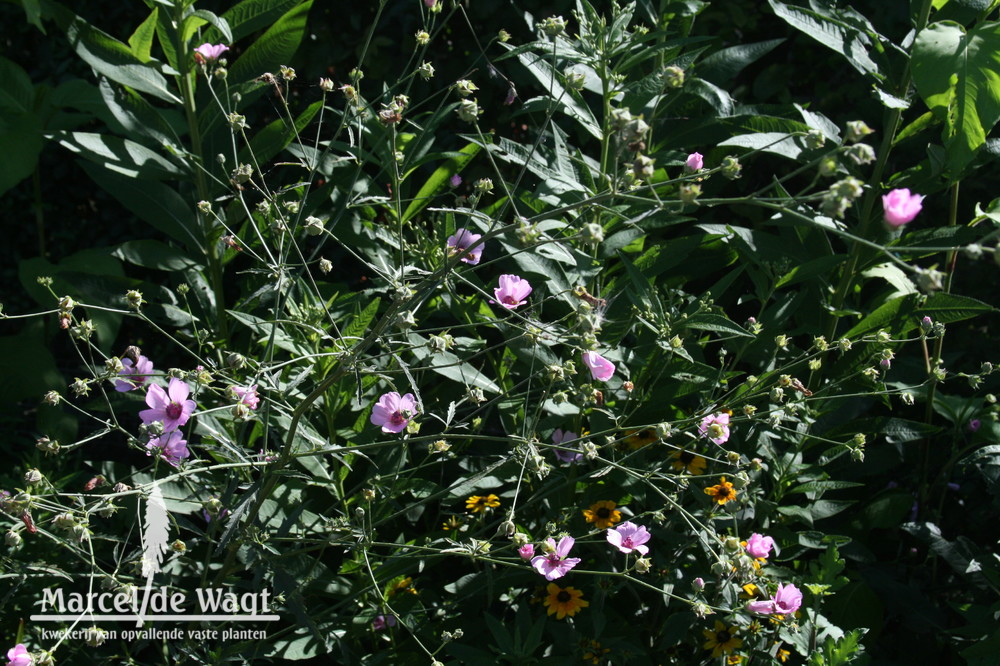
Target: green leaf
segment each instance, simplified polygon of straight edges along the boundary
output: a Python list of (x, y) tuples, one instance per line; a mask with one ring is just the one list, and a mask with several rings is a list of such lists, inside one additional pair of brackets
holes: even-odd
[(250, 162), (252, 156), (260, 165), (268, 162), (276, 156), (294, 140), (308, 125), (323, 106), (323, 101), (317, 101), (305, 109), (295, 120), (294, 128), (290, 126), (284, 118), (280, 118), (272, 122), (254, 135), (250, 142), (249, 150), (244, 150), (241, 154), (241, 161)]
[(261, 37), (256, 40), (230, 68), (230, 75), (234, 81), (241, 82), (255, 78), (266, 72), (270, 72), (291, 61), (303, 38), (309, 11), (312, 5), (312, 0), (307, 1), (294, 7), (278, 19)]
[(341, 330), (345, 345), (349, 347), (359, 340), (364, 337), (371, 323), (377, 314), (381, 299), (377, 297), (369, 302), (351, 321), (348, 325)]
[(183, 28), (181, 32), (181, 41), (184, 43), (188, 42), (194, 34), (198, 27), (207, 24), (213, 25), (220, 35), (223, 42), (228, 45), (233, 43), (233, 35), (228, 22), (225, 18), (221, 18), (207, 10), (201, 9), (193, 12), (184, 19)]
[(774, 39), (766, 41), (744, 44), (722, 49), (702, 59), (697, 65), (696, 71), (699, 77), (713, 82), (718, 85), (725, 84), (738, 75), (743, 69), (767, 54), (785, 41), (785, 39)]
[(158, 8), (154, 7), (150, 15), (140, 24), (129, 38), (128, 42), (132, 53), (140, 62), (145, 63), (149, 62), (151, 58), (151, 49), (158, 19)]
[(465, 167), (480, 151), (481, 147), (474, 143), (469, 143), (460, 150), (458, 155), (449, 159), (434, 171), (428, 179), (422, 186), (403, 214), (403, 220), (405, 223), (431, 203), (434, 197), (447, 186), (448, 178), (462, 171)]
[[(232, 31), (232, 41), (238, 41), (273, 24), (287, 12), (298, 4), (302, 0), (245, 0), (222, 14), (221, 18), (226, 20)], [(206, 31), (204, 36), (206, 40), (213, 43), (223, 38), (222, 34), (215, 30)]]
[(42, 21), (42, 12), (40, 0), (20, 0), (22, 6), (25, 12), (26, 20), (32, 25), (39, 29), (43, 34), (47, 34)]
[(185, 253), (160, 241), (154, 240), (137, 240), (126, 242), (120, 245), (112, 254), (116, 257), (137, 266), (166, 271), (179, 271), (196, 266), (197, 262)]
[(100, 95), (109, 111), (128, 135), (145, 137), (163, 146), (178, 146), (179, 138), (162, 114), (162, 110), (155, 107), (140, 95), (124, 87), (115, 86), (102, 76), (99, 86)]
[(712, 331), (718, 333), (742, 337), (754, 337), (753, 335), (738, 325), (723, 316), (714, 314), (698, 314), (690, 317), (682, 322), (684, 328), (691, 329)]
[(0, 57), (0, 80), (4, 81), (0, 89), (0, 111), (7, 114), (26, 113), (32, 111), (35, 97), (35, 92), (30, 78), (23, 68), (8, 59)]
[(114, 136), (82, 132), (61, 132), (52, 136), (65, 148), (105, 168), (129, 177), (150, 180), (162, 180), (180, 178), (186, 178), (187, 174), (184, 169), (141, 144)]
[(152, 181), (139, 181), (88, 163), (81, 163), (82, 167), (98, 185), (117, 199), (127, 208), (140, 218), (171, 238), (186, 245), (192, 252), (202, 253), (201, 231), (197, 227), (197, 214), (176, 191), (164, 184)]
[(835, 17), (822, 14), (813, 10), (785, 4), (777, 0), (768, 0), (776, 15), (790, 25), (818, 42), (840, 54), (860, 73), (871, 75), (880, 80), (885, 78), (878, 72), (878, 66), (870, 57), (867, 49), (871, 44), (871, 40), (866, 32), (862, 31)]
[(947, 152), (947, 163), (952, 179), (957, 179), (985, 141), (987, 135), (1000, 118), (1000, 22), (981, 23), (968, 32), (959, 24), (946, 21), (932, 24), (916, 35), (911, 61), (914, 81), (917, 91), (937, 118), (944, 120), (943, 138)]
[(143, 62), (126, 45), (100, 30), (92, 26), (82, 19), (74, 16), (66, 28), (66, 33), (72, 47), (82, 59), (96, 71), (114, 81), (168, 102), (182, 104), (181, 99), (169, 90), (166, 80), (159, 69), (159, 64), (153, 61)]
[(735, 146), (778, 155), (797, 160), (803, 149), (801, 138), (785, 133), (767, 132), (735, 136), (718, 144), (722, 146)]
[(0, 195), (15, 186), (34, 172), (40, 154), (45, 144), (42, 132), (41, 119), (33, 114), (25, 113), (8, 120), (0, 119), (0, 153), (5, 157), (0, 164)]

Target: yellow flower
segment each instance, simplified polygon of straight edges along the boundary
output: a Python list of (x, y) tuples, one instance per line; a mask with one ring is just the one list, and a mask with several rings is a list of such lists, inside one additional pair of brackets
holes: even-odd
[(707, 640), (703, 646), (705, 650), (710, 650), (713, 658), (728, 654), (741, 647), (743, 643), (742, 639), (735, 637), (735, 633), (739, 630), (737, 626), (726, 627), (725, 624), (717, 620), (714, 626), (714, 630), (703, 630), (703, 634)]
[(626, 432), (625, 443), (630, 450), (637, 450), (659, 440), (655, 428), (651, 427), (647, 427), (639, 430), (630, 430)]
[(601, 657), (610, 652), (610, 648), (602, 648), (601, 643), (596, 640), (584, 640), (582, 644), (584, 651), (582, 659), (596, 665), (600, 663)]
[(692, 452), (682, 450), (674, 452), (670, 457), (674, 459), (671, 464), (675, 471), (680, 471), (684, 470), (693, 475), (699, 475), (704, 473), (707, 463), (705, 458)]
[(547, 594), (544, 600), (548, 615), (556, 614), (558, 620), (564, 619), (567, 615), (572, 617), (582, 608), (589, 606), (589, 602), (582, 599), (582, 592), (570, 586), (562, 588), (554, 583), (549, 583), (546, 588)]
[(466, 510), (473, 513), (481, 513), (489, 509), (499, 507), (500, 505), (499, 497), (493, 493), (486, 496), (473, 495), (467, 498), (466, 503)]
[(394, 582), (387, 587), (386, 597), (390, 598), (399, 593), (405, 592), (416, 595), (417, 591), (412, 585), (412, 577), (407, 576), (399, 579)]
[(462, 521), (459, 517), (455, 516), (450, 516), (446, 522), (442, 523), (442, 529), (447, 531), (450, 530), (457, 530), (463, 525)]
[(726, 660), (727, 666), (736, 666), (743, 661), (743, 657), (737, 654), (733, 654), (728, 656)]
[[(779, 648), (777, 651), (776, 656), (779, 661), (783, 663), (787, 661), (791, 654), (789, 650), (781, 649)], [(779, 645), (776, 642), (775, 645)]]
[(621, 515), (620, 511), (616, 510), (616, 502), (608, 500), (603, 501), (598, 501), (582, 512), (585, 518), (587, 523), (594, 523), (595, 527), (599, 529), (606, 529), (612, 526), (621, 520)]
[(726, 481), (726, 477), (722, 476), (720, 480), (720, 484), (714, 486), (708, 487), (704, 489), (705, 494), (712, 496), (713, 500), (721, 506), (736, 498), (737, 492), (731, 483)]

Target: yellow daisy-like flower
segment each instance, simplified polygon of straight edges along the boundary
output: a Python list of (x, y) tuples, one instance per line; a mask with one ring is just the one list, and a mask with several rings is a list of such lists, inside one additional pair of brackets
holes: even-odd
[(690, 451), (682, 450), (674, 452), (671, 456), (673, 460), (671, 464), (673, 469), (676, 471), (686, 470), (689, 474), (696, 475), (701, 475), (705, 470), (707, 466), (707, 462), (705, 458)]
[(493, 493), (485, 496), (474, 495), (467, 498), (466, 503), (466, 510), (472, 513), (482, 513), (489, 509), (495, 508), (500, 506), (499, 497)]
[[(788, 650), (778, 648), (776, 655), (777, 659), (781, 662), (784, 663), (788, 660), (792, 653)], [(775, 645), (779, 645), (776, 642)]]
[(767, 598), (767, 594), (754, 583), (748, 583), (742, 586), (743, 592), (740, 593), (739, 598), (742, 599), (762, 599)]
[(727, 666), (736, 666), (743, 661), (743, 656), (737, 654), (733, 654), (728, 656), (726, 660)]
[(585, 518), (587, 523), (593, 523), (597, 529), (606, 529), (612, 526), (621, 520), (621, 515), (620, 511), (616, 510), (616, 502), (608, 500), (598, 501), (582, 512)]
[(711, 496), (715, 502), (721, 506), (732, 500), (736, 499), (737, 492), (732, 483), (726, 481), (726, 477), (722, 476), (718, 485), (708, 487), (704, 489), (705, 494)]
[(463, 521), (457, 516), (450, 516), (446, 522), (442, 523), (442, 529), (447, 531), (452, 530), (458, 530), (463, 525)]
[(713, 658), (732, 653), (736, 649), (742, 647), (743, 640), (735, 636), (738, 630), (738, 626), (731, 626), (727, 627), (723, 622), (716, 620), (713, 630), (703, 630), (703, 634), (707, 640), (704, 644), (703, 648), (712, 652)]
[(562, 588), (554, 583), (549, 583), (546, 588), (547, 593), (544, 602), (548, 615), (556, 614), (558, 620), (564, 619), (567, 615), (572, 617), (582, 608), (589, 606), (589, 602), (582, 598), (583, 592), (570, 586)]
[(600, 663), (601, 658), (610, 651), (610, 648), (603, 648), (600, 642), (596, 640), (585, 640), (581, 643), (584, 650), (582, 657), (583, 661), (590, 661), (591, 663), (596, 665)]
[(628, 448), (634, 451), (653, 443), (659, 440), (655, 427), (647, 427), (637, 430), (631, 430), (627, 431), (624, 441)]

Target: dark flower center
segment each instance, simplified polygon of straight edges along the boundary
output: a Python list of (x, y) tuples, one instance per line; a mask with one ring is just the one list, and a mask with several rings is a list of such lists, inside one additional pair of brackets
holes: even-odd
[(716, 495), (721, 498), (726, 498), (731, 496), (732, 492), (731, 488), (724, 486), (720, 486), (720, 487)]
[(605, 507), (601, 507), (596, 511), (596, 515), (601, 519), (605, 519), (609, 518), (611, 514), (611, 510)]
[(513, 298), (512, 296), (508, 295), (506, 296), (505, 296), (501, 299), (502, 303), (509, 305), (513, 305), (517, 304), (518, 301)]
[(400, 411), (395, 411), (390, 417), (390, 422), (394, 425), (402, 425), (406, 420)]
[(556, 598), (559, 603), (566, 603), (570, 601), (572, 597), (568, 591), (562, 590), (557, 594)]
[(167, 417), (172, 420), (175, 420), (179, 418), (183, 412), (183, 408), (179, 403), (175, 402), (171, 402), (165, 409), (165, 413)]
[(725, 644), (731, 639), (731, 635), (728, 630), (723, 630), (716, 633), (716, 642), (721, 645)]
[(686, 466), (689, 465), (694, 460), (695, 456), (692, 452), (682, 451), (679, 456), (679, 459), (682, 464)]

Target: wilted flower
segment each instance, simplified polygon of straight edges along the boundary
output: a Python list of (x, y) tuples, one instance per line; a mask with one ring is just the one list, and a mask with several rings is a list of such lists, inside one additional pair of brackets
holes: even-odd
[(912, 194), (908, 188), (893, 189), (882, 197), (885, 221), (890, 227), (897, 228), (912, 221), (921, 210), (924, 195)]
[(552, 581), (565, 575), (580, 562), (580, 558), (571, 558), (567, 557), (575, 542), (572, 537), (567, 536), (560, 538), (558, 545), (553, 538), (546, 539), (545, 546), (546, 554), (536, 556), (531, 560), (531, 564), (539, 574), (544, 575), (547, 580)]
[(771, 599), (763, 601), (751, 601), (747, 607), (749, 611), (761, 614), (774, 614), (789, 615), (795, 613), (801, 606), (803, 595), (794, 584), (783, 585), (779, 584), (775, 593)]
[(616, 368), (612, 362), (593, 351), (587, 351), (582, 354), (584, 364), (590, 369), (593, 379), (600, 381), (606, 382), (614, 375)]
[(382, 395), (374, 407), (370, 419), (371, 423), (380, 427), (384, 433), (398, 433), (405, 429), (416, 410), (415, 397), (410, 392), (402, 396), (396, 392), (389, 392)]
[(153, 364), (147, 357), (140, 355), (137, 363), (127, 357), (122, 360), (123, 369), (118, 373), (121, 378), (115, 380), (115, 390), (119, 392), (127, 392), (143, 386), (153, 370)]
[(701, 436), (710, 438), (708, 439), (718, 445), (722, 445), (729, 439), (730, 433), (729, 425), (730, 421), (730, 415), (726, 412), (719, 412), (707, 416), (703, 418), (699, 426), (699, 432)]
[[(562, 462), (572, 463), (581, 461), (584, 454), (555, 449), (554, 452), (558, 460)], [(577, 434), (573, 432), (569, 431), (564, 432), (560, 429), (556, 429), (552, 435), (553, 443), (558, 444), (568, 441), (572, 441), (577, 439)]]
[(620, 551), (627, 554), (636, 551), (645, 556), (649, 551), (649, 547), (642, 545), (649, 541), (651, 536), (644, 526), (639, 526), (627, 521), (612, 529), (608, 529), (606, 538), (609, 543)]
[(239, 402), (253, 410), (257, 410), (260, 400), (257, 390), (257, 385), (252, 385), (245, 388), (237, 386), (230, 387), (231, 392), (235, 395)]
[[(448, 237), (447, 244), (449, 254), (454, 255), (459, 254), (469, 249), (469, 252), (462, 257), (461, 261), (471, 265), (476, 265), (480, 262), (483, 247), (483, 243), (479, 242), (483, 235), (473, 233), (465, 228), (458, 228), (454, 234)], [(461, 178), (456, 175), (459, 179), (461, 183)]]
[(186, 382), (176, 378), (171, 378), (166, 391), (158, 385), (154, 384), (150, 386), (146, 394), (145, 401), (150, 408), (139, 412), (140, 419), (146, 424), (158, 421), (163, 423), (163, 432), (169, 432), (175, 430), (186, 423), (197, 406), (193, 400), (189, 400), (190, 388)]
[(180, 461), (189, 457), (190, 453), (187, 447), (187, 441), (183, 439), (182, 433), (176, 430), (165, 433), (158, 437), (152, 438), (146, 445), (150, 452), (150, 456), (154, 452), (158, 452), (163, 459), (172, 466), (176, 467)]
[(494, 292), (496, 300), (490, 302), (496, 302), (508, 309), (514, 309), (526, 303), (526, 298), (532, 291), (532, 287), (528, 281), (516, 275), (503, 274), (499, 278), (499, 287), (495, 288)]

